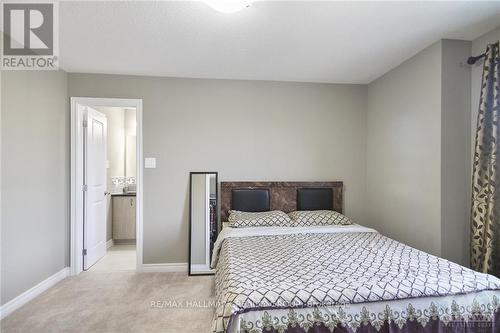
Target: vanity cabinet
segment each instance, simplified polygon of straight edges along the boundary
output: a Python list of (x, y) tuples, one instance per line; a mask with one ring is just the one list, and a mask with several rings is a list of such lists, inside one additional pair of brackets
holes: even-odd
[(136, 196), (125, 196), (113, 196), (112, 210), (113, 216), (113, 239), (118, 240), (135, 240), (136, 236)]

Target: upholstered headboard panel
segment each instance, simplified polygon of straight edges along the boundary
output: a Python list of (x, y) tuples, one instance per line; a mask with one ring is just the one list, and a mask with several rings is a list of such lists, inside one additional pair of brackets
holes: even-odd
[[(302, 205), (308, 209), (316, 209), (316, 204), (322, 205), (320, 209), (328, 209), (324, 200), (328, 197), (328, 191), (331, 195), (332, 209), (341, 213), (343, 212), (343, 183), (339, 181), (333, 182), (221, 182), (221, 221), (227, 221), (228, 215), (228, 211), (232, 209), (245, 210), (240, 208), (245, 208), (243, 201), (249, 200), (250, 209), (258, 209), (262, 211), (263, 192), (269, 193), (270, 199), (270, 205), (269, 210), (280, 210), (287, 213), (298, 209), (298, 197)], [(263, 190), (254, 196), (260, 201), (254, 201), (252, 198), (251, 190)], [(299, 196), (299, 190), (306, 190), (301, 192), (306, 194)], [(315, 196), (320, 202), (315, 203)], [(307, 191), (307, 189), (314, 189), (317, 191)], [(233, 206), (233, 198), (237, 198), (235, 202)]]
[(297, 210), (333, 210), (333, 188), (298, 188), (297, 191)]
[(270, 210), (270, 189), (233, 189), (231, 193), (231, 209), (248, 212), (261, 212)]

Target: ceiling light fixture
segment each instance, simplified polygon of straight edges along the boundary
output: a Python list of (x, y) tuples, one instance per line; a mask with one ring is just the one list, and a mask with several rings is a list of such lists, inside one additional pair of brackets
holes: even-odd
[(220, 12), (225, 13), (233, 13), (244, 9), (248, 7), (252, 4), (253, 0), (203, 0), (205, 3), (214, 9)]

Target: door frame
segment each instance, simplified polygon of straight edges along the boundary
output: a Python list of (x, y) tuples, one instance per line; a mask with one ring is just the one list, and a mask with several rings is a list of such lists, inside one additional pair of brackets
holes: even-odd
[(100, 107), (117, 107), (136, 108), (137, 131), (136, 136), (136, 176), (137, 180), (136, 197), (136, 271), (141, 271), (143, 264), (143, 129), (142, 106), (142, 99), (100, 98), (78, 97), (70, 97), (71, 111), (71, 191), (70, 224), (70, 269), (71, 275), (77, 275), (83, 271), (83, 155), (83, 111), (82, 106), (88, 106), (93, 108)]

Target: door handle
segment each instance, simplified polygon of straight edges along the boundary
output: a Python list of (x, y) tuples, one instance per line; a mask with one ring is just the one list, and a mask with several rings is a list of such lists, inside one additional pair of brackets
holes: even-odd
[(133, 207), (133, 200), (134, 199), (130, 198), (130, 206)]

